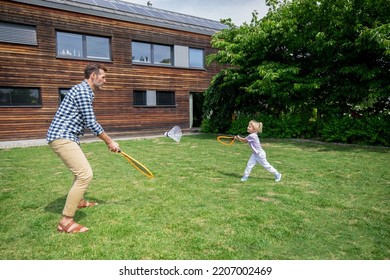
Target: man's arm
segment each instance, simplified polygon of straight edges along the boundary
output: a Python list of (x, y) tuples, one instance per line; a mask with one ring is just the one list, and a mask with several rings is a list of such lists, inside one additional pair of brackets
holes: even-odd
[(97, 136), (104, 141), (107, 145), (110, 151), (115, 152), (119, 152), (120, 148), (119, 149), (119, 144), (111, 139), (104, 131), (102, 133)]

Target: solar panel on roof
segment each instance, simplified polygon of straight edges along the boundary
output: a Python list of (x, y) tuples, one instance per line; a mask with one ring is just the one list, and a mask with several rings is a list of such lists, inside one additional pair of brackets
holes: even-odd
[(225, 26), (221, 23), (216, 21), (213, 21), (205, 19), (198, 18), (197, 20), (198, 20), (201, 25), (205, 26), (209, 26), (219, 29), (224, 27)]
[(127, 5), (120, 3), (112, 2), (114, 3), (110, 3), (113, 4), (115, 6), (118, 11), (129, 12), (134, 13), (134, 10), (130, 9), (132, 8)]
[(190, 24), (194, 24), (198, 25), (198, 24), (195, 19), (187, 16), (181, 15), (180, 14), (180, 18), (186, 23)]
[(205, 25), (205, 21), (203, 19), (195, 17), (192, 17), (191, 20), (195, 22), (199, 25)]
[(179, 22), (183, 22), (183, 20), (174, 14), (172, 13), (166, 13), (167, 15), (167, 19), (168, 19)]
[(218, 22), (187, 15), (164, 10), (148, 7), (136, 4), (130, 2), (126, 2), (119, 0), (74, 0), (71, 2), (76, 2), (91, 5), (97, 6), (103, 8), (108, 8), (114, 10), (141, 15), (148, 17), (153, 17), (158, 19), (167, 20), (175, 22), (182, 24), (194, 25), (206, 28), (217, 29), (222, 29), (226, 26)]
[(98, 6), (103, 7), (109, 8), (111, 9), (115, 9), (115, 7), (109, 2), (105, 0), (94, 0), (97, 4)]
[(85, 4), (96, 5), (96, 3), (92, 0), (75, 0), (73, 1)]
[(136, 13), (147, 16), (151, 16), (150, 12), (149, 14), (145, 9), (139, 7), (133, 6), (130, 7), (136, 12)]
[(148, 9), (147, 12), (151, 14), (153, 16), (157, 18), (165, 19), (163, 18), (165, 18), (163, 14), (162, 15), (159, 11), (155, 10), (152, 10)]
[(214, 28), (218, 29), (222, 29), (227, 27), (223, 24), (219, 22), (213, 22), (209, 24), (212, 26), (214, 26)]

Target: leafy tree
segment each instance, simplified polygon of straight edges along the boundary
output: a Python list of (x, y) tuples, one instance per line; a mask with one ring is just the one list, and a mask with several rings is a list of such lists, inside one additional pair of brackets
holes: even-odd
[[(271, 116), (280, 120), (298, 120), (304, 131), (316, 121), (317, 135), (321, 135), (321, 128), (335, 118), (377, 116), (383, 119), (383, 126), (389, 121), (390, 63), (390, 0), (299, 0), (287, 1), (269, 0), (270, 12), (261, 20), (254, 11), (251, 22), (238, 27), (229, 20), (223, 22), (230, 27), (212, 36), (212, 44), (219, 52), (208, 56), (208, 63), (215, 62), (229, 66), (212, 82), (211, 89), (219, 88), (217, 96), (210, 90), (206, 99), (205, 110), (214, 112), (210, 117), (210, 123), (224, 123), (222, 119), (236, 112), (245, 115), (261, 114)], [(224, 104), (223, 114), (218, 114), (211, 104), (220, 104), (222, 100), (230, 100)]]
[[(234, 82), (229, 82), (230, 77), (229, 74), (229, 69), (218, 74), (214, 77), (211, 85), (208, 89), (205, 94), (204, 109), (207, 113), (207, 117), (202, 126), (203, 130), (211, 132), (227, 131), (231, 124), (231, 122), (236, 102), (236, 98), (240, 95), (240, 90), (238, 85)], [(207, 129), (205, 128), (207, 125)]]

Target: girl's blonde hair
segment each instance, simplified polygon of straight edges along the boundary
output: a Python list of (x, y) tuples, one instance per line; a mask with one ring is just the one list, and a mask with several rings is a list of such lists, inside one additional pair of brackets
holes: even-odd
[(262, 122), (258, 122), (254, 120), (251, 120), (249, 123), (254, 129), (257, 133), (261, 133), (262, 131), (263, 126)]

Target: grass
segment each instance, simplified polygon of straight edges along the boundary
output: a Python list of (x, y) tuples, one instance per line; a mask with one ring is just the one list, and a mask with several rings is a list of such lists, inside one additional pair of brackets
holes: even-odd
[(78, 210), (75, 220), (89, 227), (89, 233), (70, 235), (56, 233), (56, 227), (73, 178), (63, 164), (47, 146), (0, 150), (0, 212), (0, 260), (122, 260), (245, 260), (249, 259), (302, 260), (378, 260), (390, 258), (390, 148), (337, 145), (295, 141), (261, 139), (270, 163), (283, 173), (282, 181), (278, 183), (259, 165), (253, 169), (250, 179), (244, 183), (239, 181), (250, 154), (247, 144), (236, 143), (229, 147), (218, 144), (214, 135), (200, 135), (183, 136), (179, 145), (166, 137), (123, 141), (119, 141), (122, 150), (144, 163), (155, 175), (155, 179), (148, 179), (132, 168), (122, 156), (110, 153), (102, 142), (81, 144), (94, 170), (94, 178), (86, 195), (87, 200), (100, 202), (97, 207)]

